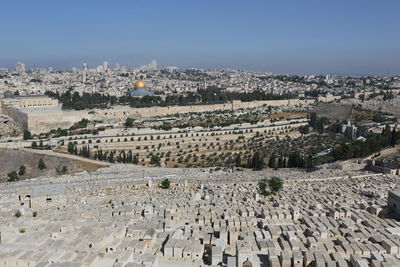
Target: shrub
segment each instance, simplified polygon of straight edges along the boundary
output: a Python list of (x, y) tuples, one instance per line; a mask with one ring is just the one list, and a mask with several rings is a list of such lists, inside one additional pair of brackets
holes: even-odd
[(160, 187), (163, 189), (167, 189), (170, 188), (170, 181), (168, 179), (164, 179), (161, 183)]
[(270, 195), (269, 194), (269, 192), (267, 190), (267, 186), (268, 180), (265, 178), (263, 179), (258, 182), (258, 189), (261, 195), (266, 196)]
[(150, 160), (150, 164), (160, 166), (160, 157), (155, 155), (152, 155)]
[(42, 170), (46, 169), (46, 166), (43, 160), (44, 159), (40, 159), (38, 163), (38, 167), (41, 171)]
[(275, 194), (281, 190), (282, 190), (283, 186), (283, 182), (281, 178), (277, 177), (273, 177), (268, 181), (268, 185), (269, 187), (271, 192)]
[(13, 171), (7, 174), (8, 178), (9, 177), (8, 181), (10, 181), (10, 182), (18, 180), (18, 176), (16, 172), (17, 171)]
[(26, 167), (23, 165), (21, 165), (19, 169), (19, 173), (18, 174), (22, 176), (23, 175), (26, 173)]
[(66, 174), (67, 172), (67, 167), (64, 165), (62, 168), (61, 172), (62, 174)]
[(30, 131), (28, 130), (24, 130), (23, 135), (23, 139), (26, 140), (32, 139), (32, 135)]
[[(282, 190), (283, 186), (283, 182), (281, 178), (277, 177), (272, 177), (271, 179), (267, 179), (265, 178), (259, 181), (258, 184), (258, 189), (261, 195), (266, 196), (267, 196), (271, 193), (275, 194)], [(268, 187), (269, 191), (267, 191), (267, 187)]]
[(134, 119), (128, 117), (125, 122), (125, 126), (128, 127), (132, 127), (134, 122)]
[(36, 147), (37, 149), (37, 143), (35, 140), (33, 143), (32, 141), (31, 148), (35, 149)]

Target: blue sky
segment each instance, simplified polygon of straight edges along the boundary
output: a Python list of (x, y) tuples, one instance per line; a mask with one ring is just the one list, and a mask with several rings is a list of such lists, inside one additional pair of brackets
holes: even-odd
[(336, 0), (332, 1), (316, 0), (271, 1), (265, 0), (156, 0), (74, 1), (19, 0), (21, 1), (2, 1), (0, 20), (0, 67), (14, 67), (16, 61), (23, 61), (30, 67), (34, 66), (63, 68), (80, 67), (84, 61), (93, 67), (106, 60), (113, 64), (118, 63), (128, 66), (136, 66), (157, 58), (160, 65), (176, 65), (181, 67), (230, 68), (280, 73), (321, 74), (400, 74), (400, 1), (379, 0)]

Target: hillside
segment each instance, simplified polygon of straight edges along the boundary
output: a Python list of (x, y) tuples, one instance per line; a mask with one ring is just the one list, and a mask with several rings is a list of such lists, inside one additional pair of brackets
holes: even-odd
[[(55, 156), (45, 155), (39, 153), (27, 151), (4, 149), (0, 149), (0, 183), (8, 180), (7, 174), (13, 171), (19, 172), (20, 165), (24, 165), (26, 168), (26, 173), (23, 175), (19, 175), (19, 179), (27, 179), (45, 175), (58, 175), (58, 171), (60, 173), (65, 165), (68, 174), (82, 171), (92, 171), (103, 166), (92, 163), (78, 160)], [(46, 168), (41, 170), (37, 167), (40, 159), (44, 161)]]

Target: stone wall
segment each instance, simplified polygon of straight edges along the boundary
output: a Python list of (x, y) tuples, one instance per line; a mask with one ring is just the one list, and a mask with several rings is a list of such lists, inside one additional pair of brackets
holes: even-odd
[(53, 129), (61, 128), (63, 129), (71, 127), (75, 123), (79, 121), (83, 118), (91, 119), (91, 115), (86, 111), (64, 111), (60, 109), (56, 109), (38, 108), (34, 110), (26, 109), (20, 109), (15, 107), (7, 106), (2, 106), (3, 113), (13, 119), (17, 124), (19, 128), (23, 130), (27, 129), (33, 133), (36, 134), (47, 132)]
[(91, 115), (86, 112), (78, 111), (64, 111), (60, 110), (60, 111), (48, 113), (47, 112), (39, 113), (27, 113), (28, 121), (27, 128), (33, 133), (42, 133), (47, 132), (53, 129), (61, 128), (62, 129), (66, 129), (70, 127), (75, 123), (79, 121), (84, 118), (91, 120), (92, 119)]
[(20, 129), (28, 129), (28, 115), (20, 110), (20, 109), (9, 106), (3, 106), (2, 109), (2, 113), (13, 119), (17, 125)]
[(289, 100), (278, 100), (256, 101), (249, 102), (233, 101), (232, 103), (205, 105), (178, 106), (158, 107), (140, 108), (120, 107), (112, 109), (102, 110), (95, 110), (96, 116), (100, 119), (104, 119), (118, 117), (143, 117), (160, 116), (171, 115), (177, 113), (203, 112), (205, 111), (228, 110), (235, 110), (243, 108), (252, 108), (259, 107), (264, 105), (271, 106), (289, 106), (309, 104), (316, 102), (313, 100), (306, 100), (293, 99)]
[[(253, 108), (265, 105), (270, 106), (285, 106), (309, 104), (314, 102), (314, 100), (306, 100), (293, 99), (289, 100), (278, 100), (258, 101), (248, 102), (234, 101), (230, 103), (207, 105), (175, 106), (162, 107), (134, 108), (123, 106), (116, 107), (109, 109), (97, 109), (93, 111), (63, 111), (60, 107), (54, 106), (54, 102), (48, 102), (51, 107), (41, 106), (37, 106), (34, 108), (22, 108), (17, 106), (7, 105), (3, 105), (2, 109), (4, 113), (14, 119), (21, 129), (27, 129), (35, 134), (47, 132), (53, 129), (61, 128), (65, 129), (70, 127), (75, 123), (84, 118), (91, 120), (95, 119), (100, 120), (112, 121), (117, 122), (125, 120), (125, 118), (130, 117), (134, 118), (171, 115), (177, 113), (200, 112), (222, 110), (235, 110), (243, 108)], [(51, 99), (42, 98), (43, 101)]]

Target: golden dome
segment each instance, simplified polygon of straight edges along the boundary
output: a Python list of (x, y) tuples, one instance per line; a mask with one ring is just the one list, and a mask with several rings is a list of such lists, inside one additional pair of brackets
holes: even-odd
[(147, 88), (147, 86), (145, 82), (141, 80), (139, 80), (135, 82), (134, 87), (135, 89), (140, 88)]

